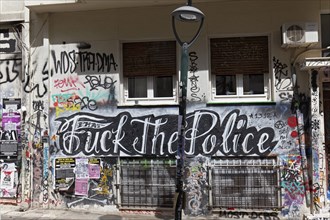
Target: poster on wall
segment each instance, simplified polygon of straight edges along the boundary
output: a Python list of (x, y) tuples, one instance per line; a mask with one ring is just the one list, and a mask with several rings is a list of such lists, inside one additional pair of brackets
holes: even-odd
[(12, 198), (16, 197), (16, 190), (18, 179), (17, 175), (17, 171), (14, 163), (3, 163), (1, 167), (0, 184), (0, 197), (5, 198)]
[(88, 179), (76, 179), (75, 182), (75, 195), (79, 195), (86, 196), (88, 195)]
[(55, 161), (55, 188), (61, 191), (66, 191), (70, 189), (73, 185), (75, 178), (74, 170), (76, 165), (75, 160), (77, 159), (73, 158), (56, 158)]
[(2, 120), (1, 124), (2, 130), (0, 133), (1, 137), (0, 136), (1, 140), (9, 141), (18, 142), (20, 138), (21, 117), (20, 115), (21, 101), (20, 99), (3, 99)]
[(89, 159), (88, 168), (89, 178), (92, 179), (99, 179), (100, 177), (101, 170), (100, 163), (100, 159), (98, 158), (91, 158)]
[(76, 158), (76, 164), (75, 175), (76, 179), (87, 179), (89, 178), (88, 163), (88, 158)]

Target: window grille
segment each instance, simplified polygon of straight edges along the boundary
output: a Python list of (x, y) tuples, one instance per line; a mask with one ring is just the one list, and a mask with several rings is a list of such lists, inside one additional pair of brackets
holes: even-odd
[(135, 159), (132, 158), (128, 159), (121, 159), (120, 168), (120, 190), (121, 202), (120, 207), (123, 209), (132, 209), (136, 208), (143, 209), (166, 208), (172, 208), (174, 203), (175, 190), (176, 165), (175, 160), (165, 159)]
[(230, 208), (241, 209), (257, 209), (280, 208), (279, 199), (280, 198), (279, 175), (276, 162), (276, 158), (265, 158), (261, 159), (251, 158), (252, 159), (244, 158), (236, 158), (234, 159), (217, 159), (213, 160), (214, 166), (212, 170), (212, 202), (213, 208), (226, 209)]

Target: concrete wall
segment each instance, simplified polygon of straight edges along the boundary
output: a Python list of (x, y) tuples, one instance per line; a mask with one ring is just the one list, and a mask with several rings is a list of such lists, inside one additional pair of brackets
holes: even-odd
[(11, 1), (1, 0), (0, 3), (0, 22), (10, 22), (23, 21), (24, 19), (24, 2), (23, 0)]

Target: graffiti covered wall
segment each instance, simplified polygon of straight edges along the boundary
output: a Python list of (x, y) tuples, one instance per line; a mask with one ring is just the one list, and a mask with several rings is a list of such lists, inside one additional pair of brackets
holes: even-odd
[[(43, 101), (34, 101), (36, 119), (33, 133), (40, 134), (38, 144), (34, 144), (34, 171), (33, 180), (35, 184), (34, 196), (35, 201), (48, 206), (62, 206), (73, 207), (86, 204), (114, 205), (118, 196), (114, 187), (116, 183), (116, 167), (118, 157), (175, 157), (178, 139), (177, 124), (177, 108), (171, 106), (164, 108), (126, 108), (117, 106), (120, 90), (119, 63), (117, 43), (106, 43), (106, 51), (104, 44), (97, 43), (90, 49), (80, 51), (75, 44), (69, 44), (52, 46), (49, 59), (49, 69), (45, 69), (49, 76), (50, 99), (49, 108)], [(193, 88), (191, 92), (193, 99), (188, 104), (187, 124), (186, 131), (186, 156), (193, 157), (198, 155), (227, 157), (238, 156), (277, 156), (282, 169), (281, 186), (286, 194), (283, 198), (284, 208), (281, 214), (289, 216), (299, 215), (300, 210), (304, 205), (305, 192), (300, 168), (301, 158), (298, 141), (297, 120), (291, 111), (290, 98), (275, 104), (237, 106), (207, 106), (201, 102), (198, 91), (198, 77), (196, 53), (190, 53), (190, 71)], [(274, 60), (274, 67), (278, 73), (277, 79), (281, 82), (285, 66), (279, 64), (280, 60)], [(38, 131), (39, 127), (48, 128), (47, 123), (38, 126), (41, 120), (49, 121), (49, 135), (42, 130)], [(45, 107), (50, 109), (49, 115), (44, 113)], [(199, 213), (194, 210), (187, 210), (188, 213)], [(285, 90), (292, 92), (288, 84)]]
[[(119, 177), (116, 168), (120, 162), (120, 157), (146, 157), (150, 158), (165, 157), (174, 158), (177, 153), (178, 131), (178, 110), (176, 106), (158, 107), (126, 107), (118, 104), (124, 93), (122, 86), (126, 82), (121, 77), (119, 40), (91, 42), (91, 49), (79, 49), (78, 43), (68, 43), (49, 45), (49, 50), (44, 46), (36, 47), (35, 52), (29, 61), (30, 65), (24, 73), (24, 80), (13, 74), (17, 73), (15, 62), (2, 63), (1, 70), (6, 73), (7, 80), (0, 81), (10, 90), (13, 82), (22, 84), (22, 91), (32, 97), (29, 116), (20, 115), (23, 122), (24, 131), (30, 136), (25, 157), (31, 160), (24, 161), (26, 171), (32, 174), (32, 193), (31, 198), (33, 205), (48, 207), (73, 207), (87, 204), (108, 205), (115, 205), (119, 195), (115, 186)], [(281, 187), (284, 193), (282, 215), (297, 216), (305, 204), (305, 185), (301, 168), (302, 158), (298, 141), (297, 118), (291, 112), (292, 87), (291, 76), (285, 64), (279, 59), (273, 58), (273, 66), (276, 88), (275, 99), (280, 101), (275, 103), (231, 105), (205, 105), (206, 96), (202, 93), (200, 81), (201, 53), (197, 50), (189, 53), (189, 80), (190, 90), (185, 133), (186, 141), (185, 148), (186, 156), (193, 158), (201, 154), (209, 159), (213, 157), (276, 157), (281, 168)], [(204, 192), (200, 203), (194, 200), (200, 196), (192, 193), (189, 199), (196, 202), (186, 212), (195, 215), (206, 213), (207, 201), (203, 197), (208, 193)], [(187, 190), (194, 191), (194, 186), (187, 184)], [(190, 183), (202, 180), (191, 177)], [(199, 187), (207, 189), (207, 184)]]
[(0, 200), (5, 199), (5, 201), (14, 202), (20, 195), (19, 187), (20, 167), (20, 149), (22, 129), (21, 118), (21, 110), (22, 102), (21, 97), (22, 91), (16, 88), (21, 88), (22, 64), (22, 49), (19, 41), (21, 33), (19, 26), (1, 25), (0, 32), (0, 160), (1, 181), (0, 184)]

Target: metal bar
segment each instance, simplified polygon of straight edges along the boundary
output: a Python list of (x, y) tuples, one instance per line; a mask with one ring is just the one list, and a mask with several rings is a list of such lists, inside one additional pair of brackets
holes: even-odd
[(218, 208), (247, 208), (252, 209), (275, 208), (279, 208), (278, 201), (278, 189), (279, 185), (273, 185), (278, 179), (278, 172), (276, 159), (259, 159), (250, 160), (246, 159), (237, 160), (239, 159), (232, 160), (228, 159), (216, 161), (217, 166), (213, 167), (212, 177), (213, 195), (213, 207)]
[(120, 157), (118, 157), (116, 167), (116, 184), (117, 184), (115, 192), (116, 192), (117, 202), (119, 209), (121, 206), (121, 195), (120, 197), (121, 189), (120, 191), (121, 178), (119, 177), (123, 176), (121, 174)]
[(212, 181), (213, 180), (212, 177), (212, 170), (210, 166), (208, 166), (208, 185), (210, 186), (208, 191), (209, 199), (209, 207), (212, 208), (213, 208), (213, 201), (212, 192), (213, 188)]
[[(135, 207), (145, 210), (149, 210), (153, 207), (162, 208), (168, 208), (173, 207), (173, 199), (175, 188), (175, 184), (169, 184), (175, 177), (174, 172), (169, 171), (176, 169), (174, 167), (169, 169), (165, 162), (158, 159), (152, 160), (147, 161), (148, 165), (147, 167), (145, 166), (146, 162), (141, 160), (138, 162), (129, 158), (121, 162), (121, 176), (122, 182), (120, 183), (120, 187), (122, 190), (121, 196), (122, 198), (121, 205), (121, 209), (131, 209)], [(165, 173), (167, 169), (169, 172)], [(134, 163), (129, 163), (132, 161)]]
[(216, 164), (213, 166), (218, 167), (257, 167), (255, 166), (260, 167), (268, 167), (272, 168), (276, 167), (277, 169), (277, 165), (216, 165)]
[[(172, 187), (176, 185), (172, 184), (138, 184), (136, 183), (133, 185), (138, 186), (150, 186), (159, 187), (157, 186), (166, 187)], [(123, 186), (129, 185), (131, 184), (126, 184), (122, 183), (124, 184), (119, 184)]]
[(186, 111), (187, 85), (188, 63), (188, 44), (183, 42), (181, 53), (181, 75), (180, 79), (181, 93), (181, 97), (179, 103), (179, 115), (178, 122), (179, 120), (178, 134), (179, 138), (178, 139), (177, 159), (176, 192), (177, 199), (175, 209), (175, 220), (182, 220), (182, 212), (184, 196), (183, 193), (183, 171), (185, 151), (185, 136), (184, 138), (185, 131)]

